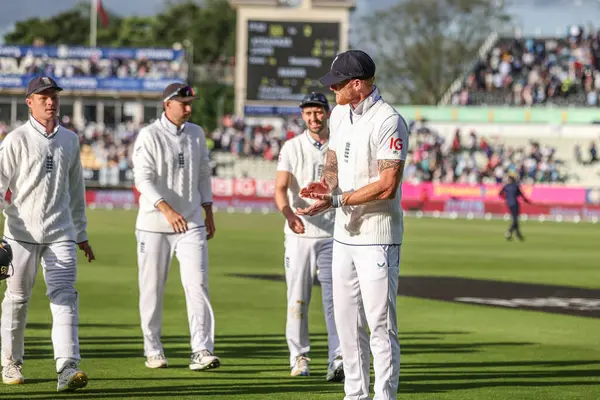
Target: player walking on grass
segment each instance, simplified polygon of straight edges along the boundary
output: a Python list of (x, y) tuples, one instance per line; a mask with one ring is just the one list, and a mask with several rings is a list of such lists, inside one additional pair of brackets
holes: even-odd
[(203, 370), (220, 367), (220, 359), (214, 355), (214, 317), (208, 293), (208, 252), (207, 241), (213, 237), (215, 230), (212, 207), (212, 193), (210, 173), (209, 156), (204, 132), (199, 126), (188, 122), (195, 97), (192, 87), (176, 83), (168, 86), (163, 93), (164, 114), (152, 124), (140, 130), (134, 146), (133, 162), (135, 185), (141, 195), (136, 227), (140, 298), (139, 305), (144, 342), (145, 364), (148, 368), (165, 368), (168, 364), (161, 341), (162, 311), (165, 284), (173, 255), (179, 260), (181, 278), (186, 300), (192, 352), (189, 368), (193, 370)]
[(40, 260), (42, 267), (52, 314), (52, 340), (58, 376), (58, 392), (73, 390), (86, 386), (88, 378), (79, 368), (80, 354), (78, 334), (78, 293), (75, 287), (77, 271), (77, 245), (91, 262), (95, 256), (88, 242), (85, 209), (85, 187), (80, 157), (79, 140), (75, 133), (59, 125), (57, 117), (59, 109), (59, 93), (62, 89), (50, 77), (36, 77), (29, 82), (26, 93), (26, 102), (30, 113), (28, 122), (8, 134), (0, 146), (0, 197), (5, 199), (6, 191), (11, 190), (11, 202), (5, 208), (4, 237), (12, 249), (14, 273), (7, 281), (7, 287), (2, 305), (1, 332), (1, 348), (2, 379), (5, 384), (21, 384), (25, 381), (22, 371), (24, 352), (24, 340), (28, 306)]
[(287, 220), (284, 230), (285, 234), (285, 271), (287, 287), (287, 311), (286, 334), (290, 354), (291, 376), (310, 376), (307, 354), (310, 350), (308, 326), (308, 313), (315, 271), (318, 267), (318, 277), (322, 287), (322, 300), (328, 334), (328, 356), (329, 364), (326, 377), (326, 381), (342, 381), (344, 376), (340, 345), (334, 318), (331, 267), (332, 240), (334, 217), (333, 209), (318, 216), (301, 218), (294, 213), (294, 209), (308, 207), (315, 201), (302, 199), (299, 194), (301, 188), (320, 177), (323, 167), (325, 154), (328, 148), (329, 130), (328, 125), (329, 105), (325, 96), (320, 93), (313, 93), (304, 97), (300, 105), (303, 119), (307, 127), (304, 133), (286, 142), (281, 151), (278, 163), (275, 187), (275, 200), (278, 208)]
[(506, 231), (505, 236), (507, 240), (512, 240), (513, 232), (516, 233), (517, 238), (522, 241), (524, 240), (519, 227), (520, 206), (518, 198), (521, 197), (526, 203), (531, 204), (531, 201), (523, 194), (517, 181), (517, 176), (515, 173), (511, 173), (508, 178), (508, 183), (503, 186), (499, 194), (505, 201), (508, 208), (511, 214), (512, 221), (508, 231)]
[[(375, 379), (374, 388), (376, 400), (396, 399), (398, 386), (400, 359), (396, 309), (396, 301), (403, 229), (403, 213), (400, 205), (402, 176), (408, 145), (408, 130), (404, 120), (397, 111), (382, 99), (378, 89), (374, 86), (375, 64), (367, 54), (357, 49), (337, 55), (328, 74), (321, 79), (322, 84), (331, 88), (335, 93), (338, 106), (333, 109), (330, 121), (330, 140), (322, 181), (310, 184), (300, 192), (301, 196), (320, 200), (311, 206), (298, 211), (300, 215), (315, 215), (332, 207), (336, 209), (332, 270), (335, 319), (340, 338), (344, 364), (346, 400), (358, 400), (369, 399), (369, 376), (370, 354), (373, 354)], [(370, 347), (367, 329), (367, 324), (370, 331)]]

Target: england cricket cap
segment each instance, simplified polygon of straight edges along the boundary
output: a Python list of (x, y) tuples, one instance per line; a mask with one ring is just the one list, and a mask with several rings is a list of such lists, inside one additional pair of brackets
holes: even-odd
[(334, 60), (328, 73), (320, 79), (321, 84), (327, 87), (340, 83), (346, 80), (355, 79), (365, 80), (375, 76), (376, 69), (375, 64), (371, 57), (363, 51), (359, 50), (351, 50), (338, 54)]
[(60, 87), (59, 87), (56, 81), (49, 77), (45, 76), (40, 76), (42, 77), (37, 77), (30, 80), (27, 87), (26, 92), (26, 98), (33, 94), (39, 93), (45, 90), (50, 89), (54, 89), (58, 91), (64, 90)]
[(172, 100), (172, 101), (187, 102), (194, 100), (196, 98), (194, 90), (192, 87), (181, 83), (172, 83), (165, 88), (162, 95), (163, 101), (164, 102)]
[(321, 106), (328, 110), (329, 110), (329, 105), (328, 101), (326, 97), (323, 93), (313, 92), (312, 93), (305, 95), (300, 104), (300, 108), (303, 108), (307, 106)]

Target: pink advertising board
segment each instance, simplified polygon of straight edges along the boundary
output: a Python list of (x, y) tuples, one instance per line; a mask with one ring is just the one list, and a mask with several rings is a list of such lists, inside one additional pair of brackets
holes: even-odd
[[(441, 184), (423, 183), (419, 184), (403, 183), (403, 200), (419, 200), (440, 201), (455, 199), (482, 200), (487, 201), (502, 201), (499, 195), (502, 185), (478, 185), (456, 184)], [(582, 205), (586, 203), (586, 195), (588, 189), (581, 187), (570, 187), (554, 185), (522, 185), (521, 189), (525, 196), (529, 198), (532, 202), (539, 204), (565, 204)]]

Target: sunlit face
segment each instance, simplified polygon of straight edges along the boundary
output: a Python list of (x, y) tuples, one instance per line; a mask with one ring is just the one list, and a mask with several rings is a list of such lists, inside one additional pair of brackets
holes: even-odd
[(170, 120), (179, 124), (186, 122), (191, 117), (192, 107), (191, 101), (189, 102), (183, 102), (172, 100), (165, 102), (165, 111), (167, 115)]
[(311, 133), (316, 134), (320, 133), (323, 128), (327, 126), (327, 122), (329, 115), (328, 111), (322, 106), (307, 106), (302, 108), (302, 117), (307, 127)]
[(57, 117), (60, 105), (58, 91), (54, 89), (48, 89), (41, 92), (31, 95), (26, 99), (26, 103), (30, 110), (33, 117), (39, 120), (51, 120)]
[(330, 86), (330, 89), (335, 93), (336, 97), (336, 103), (339, 105), (344, 105), (349, 104), (355, 101), (361, 97), (358, 91), (360, 83), (359, 79), (353, 79), (351, 80), (346, 80), (334, 85)]

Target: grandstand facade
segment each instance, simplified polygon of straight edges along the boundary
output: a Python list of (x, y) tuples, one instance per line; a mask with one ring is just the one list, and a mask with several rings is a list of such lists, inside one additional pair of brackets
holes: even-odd
[[(551, 201), (564, 202), (577, 209), (580, 217), (600, 218), (588, 205), (600, 207), (600, 165), (597, 148), (600, 144), (600, 113), (598, 98), (600, 91), (600, 34), (572, 30), (563, 38), (500, 38), (488, 44), (489, 48), (460, 83), (460, 88), (449, 96), (446, 106), (397, 106), (410, 125), (411, 139), (404, 179), (406, 208), (425, 210), (459, 209), (484, 213), (502, 208), (494, 190), (510, 174), (517, 174), (528, 187), (573, 188), (575, 195), (562, 192)], [(65, 90), (61, 97), (61, 123), (80, 134), (81, 158), (92, 204), (135, 205), (131, 189), (133, 182), (131, 155), (133, 143), (140, 128), (160, 115), (160, 93), (169, 82), (187, 80), (188, 68), (183, 50), (151, 49), (89, 48), (62, 46), (0, 46), (0, 139), (28, 118), (28, 112), (23, 98), (24, 88), (31, 77), (42, 74), (53, 76)], [(305, 130), (298, 109), (283, 116), (246, 116), (226, 115), (217, 129), (207, 133), (213, 168), (215, 197), (224, 204), (249, 204), (272, 208), (272, 193), (278, 155), (283, 143)], [(543, 203), (547, 192), (538, 188)], [(555, 212), (549, 208), (537, 211), (547, 213)], [(429, 201), (428, 206), (422, 201), (423, 195)], [(577, 203), (567, 203), (576, 197)]]
[(28, 81), (34, 76), (43, 74), (54, 77), (64, 90), (61, 96), (61, 116), (68, 117), (70, 122), (79, 129), (84, 129), (86, 125), (93, 123), (113, 128), (122, 123), (131, 122), (137, 125), (154, 120), (160, 113), (160, 102), (159, 95), (168, 84), (175, 81), (182, 82), (186, 80), (188, 69), (184, 50), (152, 48), (89, 48), (77, 46), (0, 46), (0, 121), (11, 124), (16, 124), (27, 119), (28, 111), (23, 99), (23, 93)]

